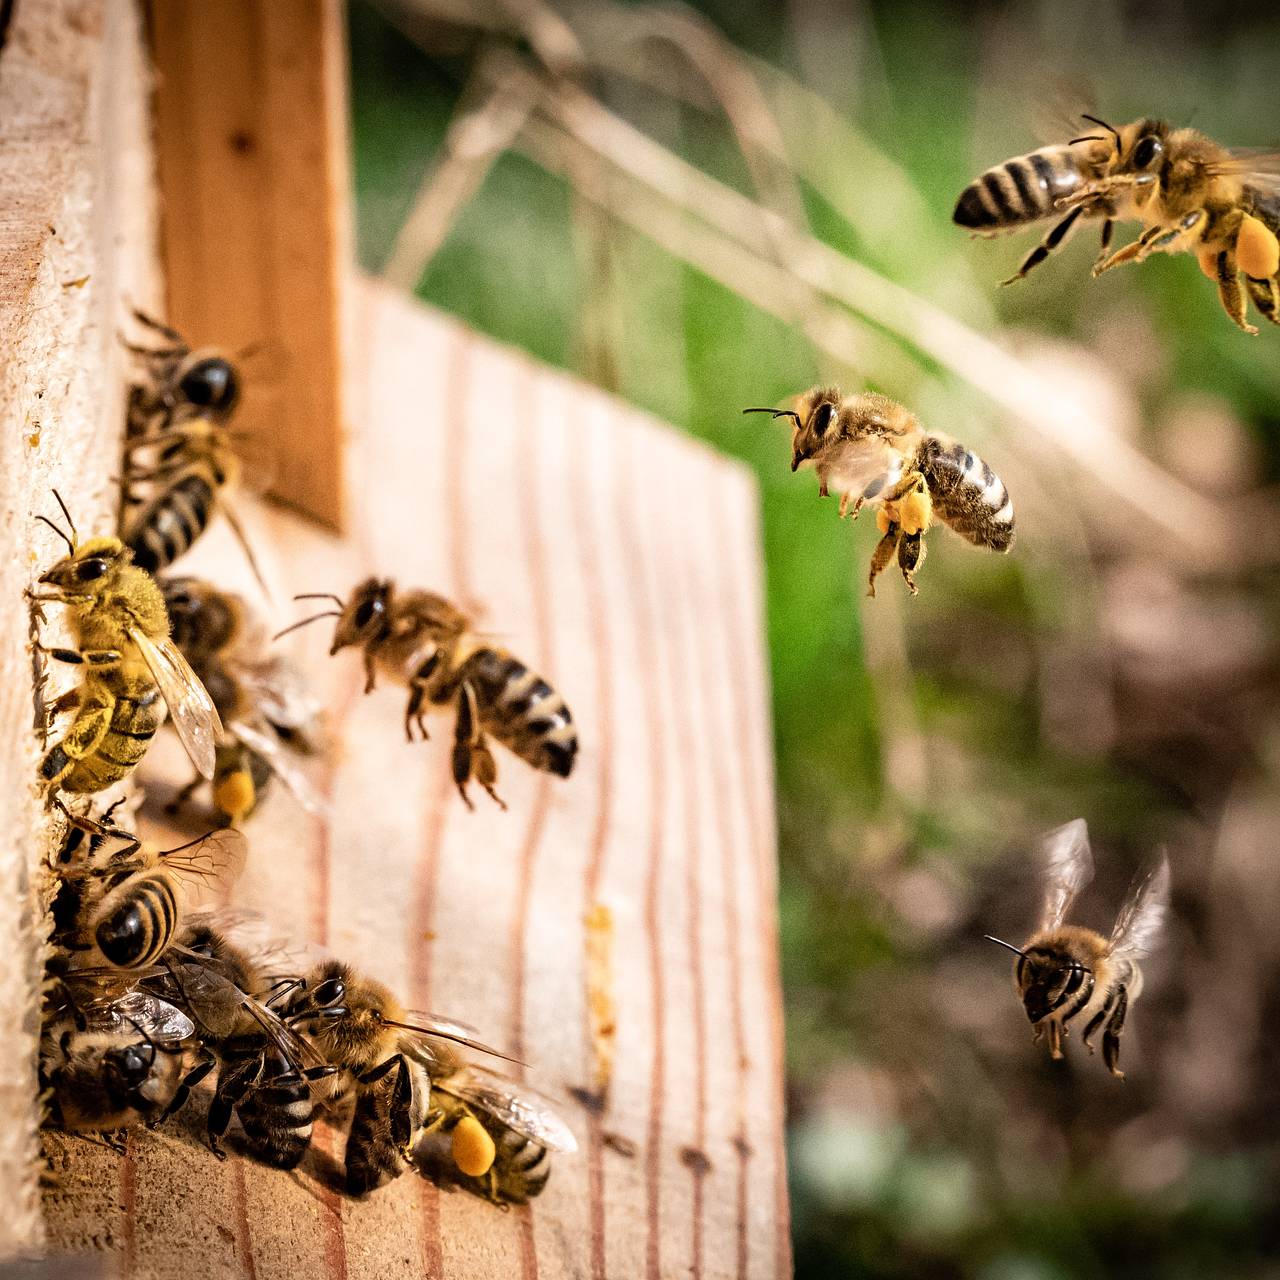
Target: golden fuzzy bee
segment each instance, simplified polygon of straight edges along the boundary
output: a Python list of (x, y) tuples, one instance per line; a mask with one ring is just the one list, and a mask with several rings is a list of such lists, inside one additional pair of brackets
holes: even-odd
[[(1249, 334), (1258, 332), (1246, 319), (1246, 292), (1264, 318), (1280, 324), (1280, 170), (1276, 157), (1232, 152), (1197, 131), (1148, 117), (1117, 128), (1093, 116), (1083, 117), (1103, 130), (1014, 158), (988, 170), (966, 188), (955, 206), (954, 222), (979, 234), (990, 235), (1020, 228), (1049, 217), (1058, 219), (1006, 284), (1022, 278), (1060, 246), (1081, 220), (1101, 220), (1101, 250), (1093, 275), (1128, 262), (1140, 262), (1153, 253), (1193, 252), (1206, 276), (1217, 283), (1221, 304), (1234, 323)], [(1139, 221), (1145, 228), (1134, 242), (1110, 254), (1111, 235), (1116, 221)]]
[(179, 1009), (150, 994), (134, 990), (109, 1001), (96, 1001), (76, 991), (74, 1003), (63, 1001), (46, 1008), (39, 1053), (39, 1079), (46, 1098), (46, 1123), (71, 1131), (114, 1131), (140, 1122), (155, 1123), (186, 1100), (188, 1053), (196, 1028)]
[(187, 752), (202, 777), (214, 776), (215, 744), (223, 731), (213, 702), (170, 636), (169, 622), (160, 588), (147, 572), (133, 564), (131, 551), (116, 537), (100, 537), (80, 543), (65, 504), (54, 492), (71, 532), (65, 532), (45, 516), (38, 517), (67, 542), (69, 554), (38, 578), (50, 591), (29, 596), (36, 605), (52, 602), (67, 606), (76, 638), (75, 648), (39, 648), (56, 660), (83, 668), (81, 683), (55, 700), (49, 708), (51, 719), (71, 710), (76, 714), (65, 734), (44, 756), (38, 773), (50, 800), (56, 792), (95, 793), (126, 777), (143, 757), (167, 709)]
[(867, 595), (875, 596), (875, 581), (896, 553), (901, 573), (913, 595), (917, 593), (914, 576), (925, 558), (924, 535), (936, 518), (974, 545), (1005, 553), (1013, 546), (1015, 527), (1012, 501), (1002, 481), (981, 458), (963, 445), (926, 430), (906, 408), (882, 395), (871, 393), (843, 396), (836, 387), (815, 387), (798, 397), (795, 410), (747, 408), (744, 413), (762, 412), (793, 419), (792, 471), (811, 464), (818, 473), (821, 495), (840, 494), (839, 516), (857, 515), (866, 501), (878, 504), (877, 520), (882, 536), (872, 556)]
[[(226, 732), (217, 746), (212, 792), (214, 806), (227, 822), (237, 824), (252, 814), (273, 776), (279, 778), (307, 812), (322, 813), (325, 804), (295, 761), (315, 754), (322, 748), (321, 710), (299, 673), (282, 655), (265, 653), (266, 631), (253, 617), (244, 598), (196, 577), (175, 577), (160, 580), (174, 640), (212, 697)], [(199, 775), (172, 802), (177, 809), (203, 781)]]
[(423, 716), (426, 708), (455, 709), (452, 773), (466, 806), (471, 808), (466, 786), (473, 777), (501, 807), (505, 807), (494, 789), (498, 769), (485, 737), (488, 733), (531, 766), (566, 778), (571, 773), (578, 746), (577, 732), (563, 696), (507, 650), (488, 645), (472, 631), (470, 617), (446, 599), (430, 591), (397, 589), (389, 580), (370, 578), (356, 587), (347, 602), (335, 595), (301, 595), (296, 599), (328, 599), (337, 607), (305, 619), (280, 634), (329, 616), (337, 619), (331, 654), (352, 646), (362, 649), (366, 678), (365, 693), (374, 690), (378, 670), (411, 690), (404, 717), (406, 737), (412, 742), (415, 724), (424, 739), (428, 736)]
[(87, 955), (90, 965), (100, 959), (115, 969), (139, 969), (157, 962), (179, 932), (184, 911), (187, 880), (217, 877), (232, 880), (245, 859), (243, 837), (236, 831), (213, 832), (176, 848), (157, 851), (126, 832), (105, 824), (94, 824), (90, 831), (73, 824), (55, 865), (61, 880), (52, 905), (54, 943), (73, 956)]
[(1086, 927), (1064, 922), (1076, 895), (1093, 879), (1093, 865), (1086, 822), (1078, 818), (1044, 837), (1045, 897), (1039, 927), (1021, 949), (987, 934), (988, 939), (1017, 953), (1013, 983), (1033, 1028), (1036, 1043), (1047, 1036), (1051, 1057), (1061, 1059), (1069, 1021), (1081, 1017), (1083, 1043), (1092, 1054), (1092, 1038), (1101, 1028), (1104, 1063), (1115, 1077), (1125, 1078), (1118, 1066), (1120, 1042), (1127, 1014), (1143, 989), (1143, 975), (1137, 962), (1151, 950), (1163, 929), (1169, 899), (1169, 866), (1165, 858), (1133, 884), (1108, 939)]

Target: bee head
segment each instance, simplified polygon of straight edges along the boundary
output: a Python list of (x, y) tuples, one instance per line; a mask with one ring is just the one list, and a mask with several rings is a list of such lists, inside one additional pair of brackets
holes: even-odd
[(743, 413), (768, 413), (774, 418), (790, 418), (793, 423), (792, 456), (792, 472), (796, 471), (803, 463), (812, 460), (827, 441), (829, 434), (839, 421), (841, 400), (840, 391), (835, 388), (815, 388), (800, 397), (797, 410), (777, 410), (769, 408), (744, 408)]
[(177, 395), (192, 407), (206, 410), (216, 416), (227, 416), (237, 404), (240, 394), (240, 379), (234, 365), (224, 357), (215, 355), (201, 355), (190, 360), (180, 372), (177, 382)]
[(1068, 995), (1079, 987), (1090, 970), (1065, 951), (1055, 948), (1027, 947), (1016, 962), (1015, 979), (1028, 1019), (1033, 1024), (1038, 1023), (1060, 1006)]
[(357, 586), (339, 615), (330, 652), (334, 654), (348, 646), (365, 646), (385, 634), (388, 623), (387, 617), (392, 589), (390, 581), (371, 578)]
[[(226, 593), (195, 577), (182, 576), (164, 579), (161, 584), (174, 640), (185, 650), (217, 651), (228, 647), (238, 627), (238, 598)], [(192, 661), (190, 651), (186, 656)]]
[(53, 586), (71, 596), (85, 597), (99, 595), (116, 583), (120, 573), (132, 562), (132, 552), (116, 537), (100, 537), (91, 539), (74, 547), (72, 553), (62, 559), (39, 578), (39, 583)]

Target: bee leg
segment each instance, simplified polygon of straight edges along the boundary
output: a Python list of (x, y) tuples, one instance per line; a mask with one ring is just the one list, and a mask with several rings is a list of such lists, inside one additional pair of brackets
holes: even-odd
[(1026, 257), (1015, 274), (1001, 282), (1001, 286), (1007, 286), (1023, 278), (1033, 269), (1048, 258), (1066, 239), (1084, 210), (1084, 205), (1078, 205), (1070, 210), (1066, 215), (1050, 229), (1042, 241)]
[(922, 532), (918, 531), (913, 533), (903, 533), (898, 544), (898, 564), (903, 577), (912, 595), (918, 595), (918, 589), (914, 581), (914, 573), (924, 561), (926, 550)]
[(133, 318), (145, 327), (159, 334), (174, 344), (171, 353), (175, 355), (182, 356), (189, 354), (189, 348), (184, 338), (173, 328), (137, 307), (131, 307)]
[(47, 723), (51, 725), (57, 717), (78, 706), (81, 700), (81, 691), (78, 687), (64, 693), (47, 706)]
[(1096, 275), (1098, 267), (1105, 261), (1109, 254), (1115, 226), (1115, 219), (1108, 214), (1101, 227), (1099, 251), (1092, 271)]
[(1048, 1046), (1051, 1059), (1060, 1061), (1064, 1056), (1062, 1048), (1062, 1028), (1061, 1023), (1054, 1019), (1048, 1023)]
[(65, 735), (45, 754), (40, 767), (40, 776), (51, 789), (69, 772), (76, 762), (96, 749), (109, 731), (115, 700), (109, 696), (100, 695), (92, 700), (84, 702)]
[(207, 1119), (207, 1141), (212, 1152), (221, 1160), (226, 1159), (226, 1152), (221, 1149), (219, 1142), (229, 1127), (234, 1109), (260, 1079), (265, 1067), (264, 1056), (260, 1054), (255, 1058), (247, 1059), (220, 1073), (214, 1098), (210, 1106)]
[(427, 741), (429, 736), (424, 725), (421, 710), (425, 694), (425, 686), (415, 682), (412, 686), (404, 717), (404, 727), (407, 741), (412, 743), (414, 739), (413, 726), (415, 722), (422, 734), (422, 740)]
[(1116, 1004), (1116, 995), (1113, 991), (1108, 997), (1100, 1011), (1089, 1021), (1082, 1034), (1082, 1043), (1090, 1054), (1094, 1054), (1094, 1048), (1091, 1041), (1097, 1030), (1110, 1015)]
[(850, 513), (850, 494), (847, 490), (841, 496), (838, 515), (842, 520), (848, 513), (856, 520), (865, 500), (864, 496), (859, 496), (854, 502)]
[(1264, 279), (1246, 277), (1246, 284), (1250, 295), (1260, 314), (1271, 323), (1280, 324), (1280, 278), (1276, 277)]
[(1126, 986), (1122, 985), (1117, 988), (1115, 1006), (1106, 1027), (1103, 1038), (1103, 1055), (1105, 1064), (1113, 1076), (1122, 1081), (1125, 1077), (1118, 1067), (1120, 1040), (1127, 1012), (1128, 997)]
[(154, 1128), (181, 1109), (188, 1099), (191, 1089), (202, 1081), (217, 1066), (217, 1061), (209, 1051), (201, 1047), (202, 1059), (183, 1077), (170, 1103), (160, 1115), (148, 1123), (148, 1127)]
[(366, 677), (364, 691), (366, 695), (374, 690), (376, 682), (375, 656), (370, 647), (364, 650), (363, 661)]
[(1247, 305), (1245, 294), (1240, 285), (1240, 273), (1238, 269), (1234, 252), (1230, 250), (1222, 250), (1216, 257), (1216, 274), (1221, 304), (1234, 323), (1244, 332), (1255, 335), (1260, 331), (1248, 323), (1246, 312)]
[(459, 690), (453, 749), (451, 759), (452, 775), (459, 792), (468, 809), (475, 809), (466, 792), (466, 784), (472, 773), (472, 752), (478, 735), (477, 714), (474, 691), (469, 683), (464, 682)]
[(867, 595), (873, 599), (875, 595), (875, 580), (888, 564), (896, 549), (900, 536), (900, 529), (897, 523), (886, 518), (883, 523), (883, 536), (874, 550), (870, 565)]

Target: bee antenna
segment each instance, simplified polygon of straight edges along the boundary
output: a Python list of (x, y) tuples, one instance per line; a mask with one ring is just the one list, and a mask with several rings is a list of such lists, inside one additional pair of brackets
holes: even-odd
[(1102, 135), (1090, 134), (1074, 138), (1069, 141), (1068, 145), (1072, 145), (1089, 141), (1097, 140), (1102, 141), (1107, 140)]
[(290, 633), (306, 626), (318, 620), (331, 617), (338, 618), (342, 616), (339, 611), (326, 611), (294, 623), (275, 634), (272, 638), (273, 642)]
[(991, 935), (983, 935), (984, 939), (991, 941), (1021, 956), (1025, 955), (1024, 951), (1002, 940)]
[[(42, 522), (52, 529), (59, 537), (67, 543), (70, 553), (74, 556), (75, 548), (74, 526), (72, 526), (72, 532), (70, 536), (50, 518), (38, 513), (35, 518), (38, 522)], [(66, 508), (56, 490), (53, 491), (65, 514)]]
[(766, 413), (770, 414), (772, 418), (776, 419), (780, 417), (789, 417), (794, 420), (798, 429), (802, 424), (799, 415), (793, 410), (781, 410), (770, 408), (745, 408), (742, 414), (755, 413)]
[(303, 593), (293, 596), (294, 601), (311, 599), (330, 600), (337, 604), (341, 609), (345, 603), (342, 598), (333, 593)]
[(1101, 127), (1111, 134), (1118, 148), (1120, 145), (1120, 136), (1118, 130), (1104, 120), (1092, 115), (1086, 113), (1082, 113), (1082, 118)]

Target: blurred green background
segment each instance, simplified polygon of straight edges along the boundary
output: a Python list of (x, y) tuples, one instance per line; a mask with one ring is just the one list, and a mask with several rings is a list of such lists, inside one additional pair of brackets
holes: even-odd
[[(1117, 456), (1106, 443), (1077, 461), (881, 323), (845, 365), (810, 345), (802, 287), (772, 315), (588, 206), (561, 180), (514, 153), (499, 159), (418, 281), (417, 294), (488, 333), (589, 378), (749, 463), (762, 486), (778, 779), (795, 1257), (798, 1276), (976, 1277), (982, 1280), (1280, 1275), (1278, 1042), (1270, 1015), (1280, 1011), (1280, 820), (1275, 479), (1280, 472), (1280, 330), (1238, 333), (1190, 257), (1161, 258), (1090, 281), (1097, 234), (1088, 230), (1016, 288), (998, 289), (1039, 233), (971, 241), (949, 222), (958, 192), (990, 164), (1069, 135), (1072, 104), (1120, 121), (1157, 113), (1240, 147), (1280, 143), (1275, 83), (1280, 27), (1276, 6), (703, 2), (701, 16), (746, 58), (781, 126), (810, 228), (830, 245), (1020, 355), (1052, 396), (1077, 397), (1105, 418), (1124, 456), (1144, 456), (1171, 536), (1106, 483)], [(839, 523), (811, 477), (789, 474), (786, 430), (737, 410), (781, 401), (820, 378), (883, 390), (985, 454), (1018, 501), (1021, 544), (1008, 559), (980, 555), (938, 530), (914, 601), (890, 570), (875, 602), (862, 602), (873, 528)], [(1078, 917), (1106, 932), (1133, 870), (1163, 842), (1174, 866), (1175, 918), (1126, 1035), (1124, 1086), (1078, 1050), (1058, 1064), (1036, 1049), (987, 930), (1021, 941), (1038, 913), (1035, 836), (1076, 815), (1089, 819), (1099, 870)], [(382, 270), (482, 51), (500, 45), (536, 64), (539, 50), (511, 30), (528, 5), (458, 5), (450, 22), (393, 0), (350, 8), (358, 233), (363, 266)], [(621, 35), (656, 11), (595, 5), (556, 8), (588, 53), (574, 80), (669, 149), (742, 192), (752, 192), (751, 170), (703, 80), (669, 52), (651, 58)], [(1205, 500), (1224, 524), (1196, 526)]]

